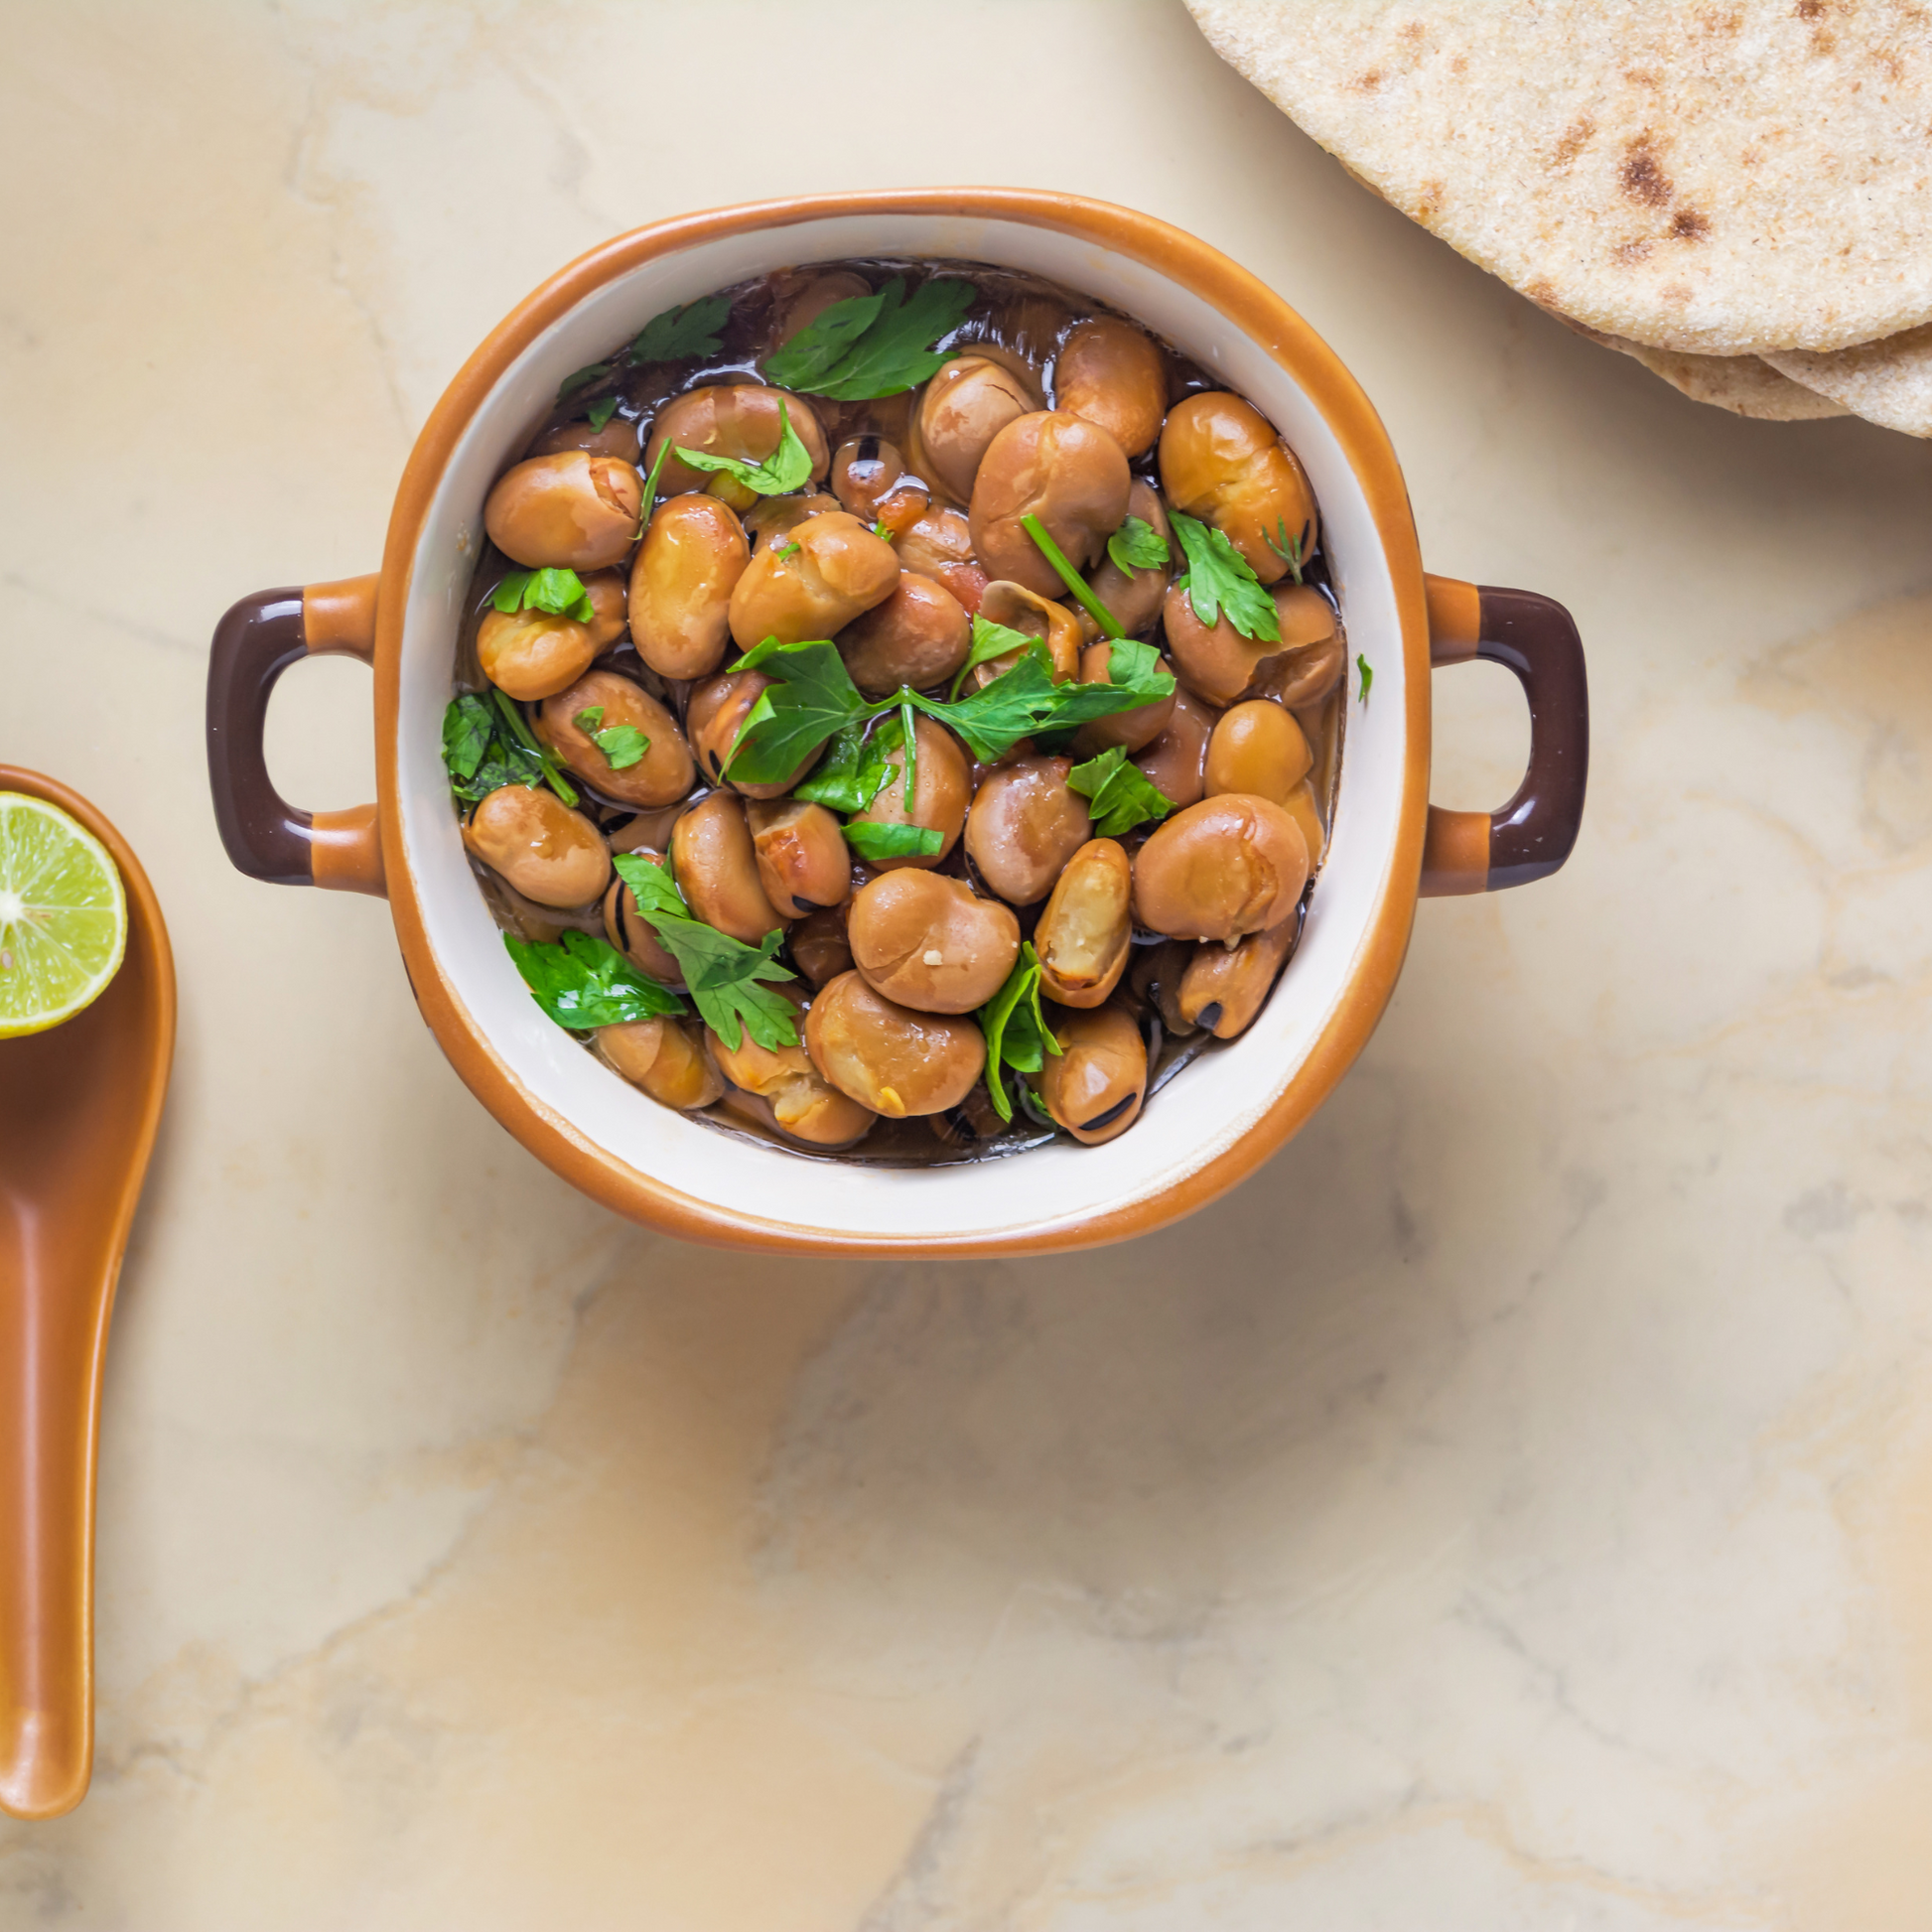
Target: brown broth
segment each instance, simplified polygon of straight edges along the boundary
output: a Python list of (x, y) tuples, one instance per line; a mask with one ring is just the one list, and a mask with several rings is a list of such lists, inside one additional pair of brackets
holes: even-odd
[[(612, 422), (631, 425), (642, 444), (658, 407), (690, 389), (723, 381), (764, 382), (759, 363), (776, 346), (775, 322), (795, 269), (721, 290), (733, 300), (719, 348), (708, 357), (622, 370), (620, 347), (611, 379), (589, 384), (555, 407), (525, 449), (581, 424), (584, 440), (595, 436), (585, 412), (594, 401), (616, 398)], [(976, 300), (940, 347), (998, 346), (1027, 360), (1051, 405), (1054, 352), (1074, 322), (1121, 312), (1043, 280), (970, 262), (910, 262), (880, 258), (811, 265), (811, 272), (850, 268), (877, 287), (890, 275), (904, 274), (910, 286), (936, 272), (965, 274), (976, 284)], [(721, 1134), (773, 1145), (804, 1158), (890, 1167), (925, 1167), (1004, 1158), (1063, 1138), (1042, 1113), (1031, 1120), (1020, 1106), (1010, 1127), (1001, 1125), (982, 1084), (950, 1115), (880, 1120), (859, 1147), (833, 1153), (808, 1148), (713, 1106), (691, 1116)], [(527, 940), (553, 940), (568, 927), (603, 934), (598, 904), (563, 912), (535, 905), (475, 859), (471, 862), (494, 919), (501, 928)], [(1311, 778), (1324, 832), (1330, 831), (1341, 762), (1346, 675), (1339, 685), (1315, 705), (1296, 712), (1315, 757)], [(1149, 1052), (1148, 1102), (1185, 1067), (1237, 1044), (1206, 1034), (1169, 1036), (1151, 999), (1135, 999)], [(854, 436), (879, 435), (903, 448), (912, 394), (845, 404), (814, 397), (830, 450)], [(512, 564), (485, 541), (474, 576), (457, 651), (456, 690), (485, 691), (475, 640), (490, 595)], [(619, 851), (644, 842), (712, 789), (701, 780), (680, 804), (649, 814), (601, 796), (574, 776), (587, 807)], [(684, 719), (690, 686), (661, 678), (644, 665), (626, 638), (601, 655), (595, 665), (630, 676)], [(1224, 387), (1166, 343), (1170, 407), (1193, 393)], [(1305, 567), (1304, 578), (1336, 606), (1322, 552)], [(938, 871), (973, 878), (962, 837)], [(1158, 483), (1157, 446), (1131, 464), (1134, 475)], [(1321, 865), (1315, 865), (1301, 902), (1293, 960)], [(1044, 907), (1042, 902), (1014, 908), (1027, 935)], [(1122, 842), (1132, 855), (1146, 834), (1130, 831)], [(1136, 948), (1162, 943), (1161, 936), (1136, 932)], [(855, 861), (855, 890), (871, 873)], [(1159, 641), (1159, 618), (1141, 636)], [(1137, 962), (1131, 962), (1119, 997), (1125, 997)], [(1337, 637), (1345, 636), (1336, 605)]]

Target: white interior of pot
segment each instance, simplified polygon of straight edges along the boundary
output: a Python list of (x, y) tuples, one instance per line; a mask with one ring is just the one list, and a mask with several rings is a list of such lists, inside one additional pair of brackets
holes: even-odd
[[(734, 1214), (818, 1229), (891, 1236), (1035, 1231), (1080, 1222), (1167, 1189), (1240, 1140), (1286, 1086), (1338, 1013), (1384, 887), (1398, 826), (1405, 749), (1405, 670), (1391, 577), (1361, 488), (1328, 425), (1292, 376), (1199, 297), (1148, 266), (1086, 240), (1013, 221), (907, 215), (852, 215), (716, 240), (652, 261), (610, 282), (534, 343), (506, 372), (469, 425), (440, 483), (423, 529), (406, 616), (400, 687), (398, 766), (403, 837), (430, 944), (457, 998), (526, 1091), (624, 1164)], [(481, 506), (493, 478), (520, 451), (568, 373), (599, 358), (664, 309), (785, 265), (876, 255), (980, 261), (1046, 276), (1137, 317), (1265, 411), (1308, 469), (1322, 512), (1324, 545), (1342, 604), (1351, 647), (1374, 666), (1373, 701), (1365, 708), (1351, 694), (1337, 814), (1300, 947), (1261, 1017), (1240, 1040), (1175, 1076), (1126, 1135), (1099, 1149), (1055, 1145), (995, 1162), (895, 1171), (793, 1157), (780, 1149), (738, 1140), (656, 1105), (618, 1077), (542, 1015), (518, 978), (465, 859), (439, 751), (460, 615), (481, 541)]]

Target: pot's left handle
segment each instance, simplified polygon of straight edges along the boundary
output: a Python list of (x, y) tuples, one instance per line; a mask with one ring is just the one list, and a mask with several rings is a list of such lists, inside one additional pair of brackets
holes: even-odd
[(231, 862), (247, 876), (273, 884), (299, 885), (387, 897), (375, 805), (316, 814), (290, 804), (277, 793), (266, 767), (263, 738), (269, 696), (278, 678), (293, 663), (307, 655), (345, 654), (373, 663), (378, 577), (266, 591), (240, 600), (221, 618), (214, 634), (208, 669), (207, 723), (209, 780), (218, 829)]

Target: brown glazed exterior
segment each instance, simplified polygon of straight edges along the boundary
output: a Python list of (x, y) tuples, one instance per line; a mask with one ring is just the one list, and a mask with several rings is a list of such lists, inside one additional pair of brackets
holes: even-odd
[[(677, 217), (619, 237), (581, 256), (519, 305), (473, 354), (434, 409), (410, 457), (395, 502), (379, 578), (244, 600), (222, 621), (209, 673), (210, 775), (224, 843), (242, 871), (277, 882), (388, 894), (401, 949), (425, 1019), (466, 1083), (519, 1141), (565, 1178), (610, 1207), (678, 1238), (777, 1253), (944, 1255), (1037, 1253), (1122, 1240), (1168, 1224), (1224, 1194), (1278, 1149), (1327, 1096), (1374, 1030), (1399, 974), (1423, 878), (1425, 832), (1431, 837), (1430, 892), (1458, 893), (1517, 883), (1524, 864), (1558, 863), (1575, 836), (1585, 737), (1580, 650), (1568, 676), (1560, 639), (1496, 606), (1522, 633), (1493, 647), (1517, 653), (1526, 687), (1555, 706), (1574, 698), (1575, 713), (1538, 715), (1530, 781), (1496, 818), (1429, 811), (1431, 618), (1440, 612), (1452, 655), (1474, 655), (1492, 593), (1424, 575), (1403, 478), (1381, 422), (1353, 377), (1301, 318), (1259, 280), (1204, 243), (1145, 213), (1037, 190), (950, 188), (824, 195), (737, 207)], [(438, 483), (469, 421), (509, 365), (533, 341), (614, 276), (702, 242), (832, 217), (872, 215), (1022, 222), (1121, 253), (1183, 285), (1288, 369), (1341, 445), (1365, 497), (1393, 579), (1405, 662), (1406, 761), (1392, 863), (1343, 1001), (1319, 1039), (1260, 1121), (1235, 1145), (1165, 1189), (1075, 1224), (1022, 1237), (1001, 1231), (856, 1236), (731, 1212), (672, 1188), (617, 1160), (524, 1089), (456, 998), (433, 957), (401, 840), (396, 740), (405, 611), (414, 556)], [(267, 689), (295, 655), (326, 649), (361, 654), (375, 666), (378, 807), (310, 817), (275, 796), (258, 749)], [(1575, 788), (1553, 783), (1552, 765), (1578, 776)]]
[(34, 795), (65, 810), (100, 839), (120, 869), (130, 923), (123, 965), (96, 1001), (65, 1024), (38, 1035), (0, 1040), (0, 1812), (32, 1821), (72, 1810), (88, 1788), (92, 1753), (92, 1592), (94, 1494), (100, 1389), (109, 1321), (121, 1262), (156, 1134), (172, 1062), (177, 996), (169, 936), (151, 885), (126, 841), (93, 805), (48, 777), (0, 764), (0, 790)]

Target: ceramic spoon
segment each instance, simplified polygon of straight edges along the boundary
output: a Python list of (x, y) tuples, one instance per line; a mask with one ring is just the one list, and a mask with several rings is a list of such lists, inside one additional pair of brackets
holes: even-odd
[(119, 1269), (157, 1128), (173, 1053), (176, 987), (167, 930), (148, 878), (125, 842), (94, 806), (48, 778), (0, 763), (0, 790), (33, 794), (69, 812), (104, 843), (122, 873), (130, 926), (124, 963), (101, 997), (72, 1020), (38, 1035), (0, 1040), (0, 1810), (28, 1820), (58, 1816), (77, 1805), (89, 1782), (92, 1753), (92, 1554), (98, 1407), (108, 1321)]

